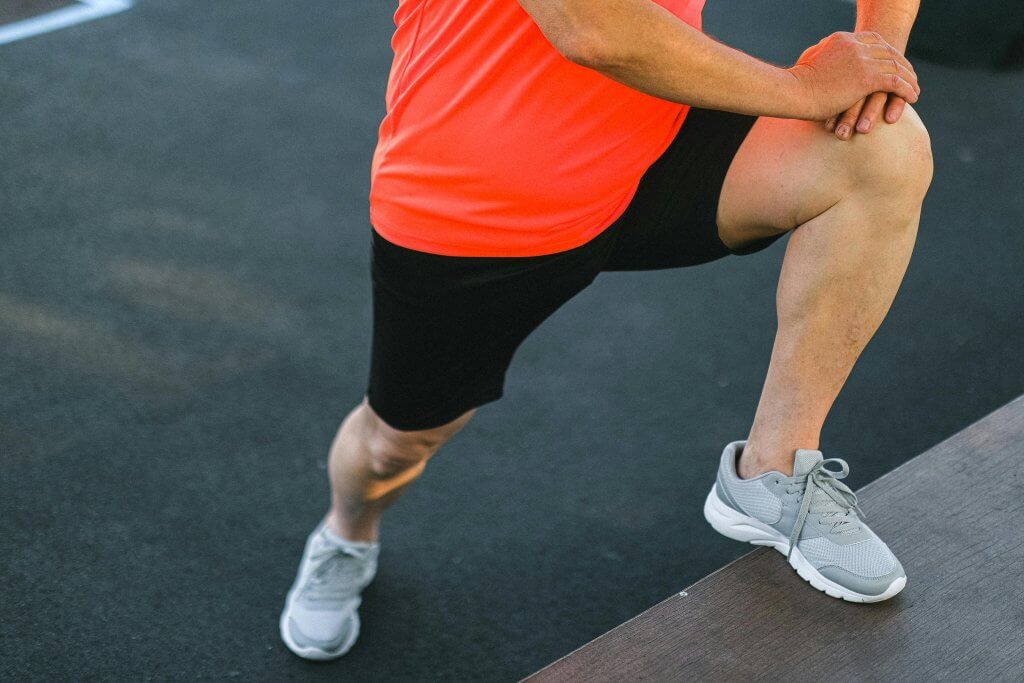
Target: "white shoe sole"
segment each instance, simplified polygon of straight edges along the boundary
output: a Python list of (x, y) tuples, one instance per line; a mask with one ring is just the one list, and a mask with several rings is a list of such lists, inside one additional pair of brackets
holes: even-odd
[(291, 636), (288, 621), (294, 588), (287, 595), (285, 607), (279, 620), (280, 637), (291, 652), (304, 659), (316, 661), (327, 661), (339, 658), (346, 654), (352, 647), (358, 638), (360, 630), (360, 623), (358, 611), (353, 612), (352, 616), (354, 621), (349, 635), (338, 648), (331, 650), (326, 650), (312, 646), (308, 647), (299, 646)]
[(713, 487), (706, 500), (704, 507), (704, 515), (709, 524), (719, 533), (734, 540), (746, 542), (753, 544), (773, 547), (780, 553), (788, 557), (788, 562), (802, 578), (815, 588), (832, 597), (858, 603), (880, 602), (891, 598), (900, 592), (906, 584), (906, 576), (894, 580), (885, 591), (877, 595), (865, 595), (850, 590), (828, 579), (815, 569), (802, 555), (798, 547), (789, 555), (790, 545), (789, 538), (767, 525), (754, 518), (740, 512), (723, 503)]

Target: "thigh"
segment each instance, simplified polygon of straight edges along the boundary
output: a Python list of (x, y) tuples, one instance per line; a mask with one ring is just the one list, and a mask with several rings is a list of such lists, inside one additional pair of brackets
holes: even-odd
[(501, 397), (507, 368), (518, 346), (543, 321), (594, 279), (606, 257), (607, 238), (595, 240), (566, 252), (538, 257), (452, 257), (423, 253), (393, 244), (372, 232), (373, 332), (367, 402), (389, 426), (402, 431), (430, 429), (447, 423), (470, 410)]
[(849, 160), (863, 143), (858, 136), (849, 141), (839, 140), (819, 123), (797, 120), (759, 117), (737, 151), (723, 182), (716, 218), (719, 234), (725, 244), (735, 248), (752, 241), (791, 230), (829, 209), (842, 198), (849, 180)]
[(757, 119), (752, 116), (691, 107), (679, 132), (664, 152), (645, 172), (627, 209), (613, 226), (618, 239), (604, 270), (644, 270), (690, 266), (714, 260), (735, 253), (750, 253), (766, 247), (774, 240), (774, 236), (750, 242), (736, 250), (722, 242), (716, 223), (716, 212), (724, 178), (738, 150)]

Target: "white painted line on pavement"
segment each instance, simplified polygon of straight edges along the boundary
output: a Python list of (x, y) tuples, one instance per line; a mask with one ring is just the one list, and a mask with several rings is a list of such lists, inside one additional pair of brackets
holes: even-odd
[(31, 37), (106, 16), (126, 10), (132, 6), (132, 0), (79, 0), (76, 4), (65, 7), (40, 15), (9, 24), (0, 26), (0, 45)]

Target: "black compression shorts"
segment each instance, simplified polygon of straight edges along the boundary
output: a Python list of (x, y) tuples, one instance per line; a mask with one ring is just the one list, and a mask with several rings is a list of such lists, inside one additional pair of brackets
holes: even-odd
[(729, 165), (757, 117), (692, 108), (675, 139), (643, 177), (633, 199), (622, 216), (591, 241), (570, 250), (548, 255), (524, 257), (471, 257), (428, 254), (397, 246), (372, 231), (373, 336), (368, 401), (384, 422), (399, 430), (420, 430), (444, 425), (467, 411), (502, 397), (505, 373), (519, 344), (544, 320), (604, 271), (645, 270), (693, 266), (736, 253), (751, 253), (769, 246), (777, 237), (766, 238), (734, 252), (719, 239), (716, 219), (719, 197)]

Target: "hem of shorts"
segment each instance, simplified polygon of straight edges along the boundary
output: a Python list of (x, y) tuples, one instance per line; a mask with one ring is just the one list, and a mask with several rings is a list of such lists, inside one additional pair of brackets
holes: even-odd
[(768, 248), (778, 240), (786, 235), (790, 231), (785, 231), (775, 235), (758, 239), (736, 248), (730, 248), (722, 242), (723, 246), (728, 250), (731, 255), (741, 256), (754, 254)]
[(477, 397), (463, 401), (443, 411), (426, 416), (421, 416), (405, 419), (399, 417), (388, 415), (388, 411), (381, 411), (373, 398), (367, 395), (367, 402), (380, 419), (384, 421), (389, 427), (399, 431), (419, 431), (437, 428), (445, 425), (455, 420), (467, 412), (503, 398), (503, 388), (499, 388), (480, 393)]
[(370, 224), (381, 237), (394, 245), (419, 252), (442, 256), (459, 257), (490, 258), (502, 257), (519, 258), (547, 256), (565, 252), (582, 246), (595, 239), (619, 220), (628, 208), (639, 187), (639, 179), (611, 214), (594, 227), (579, 233), (574, 233), (573, 239), (541, 242), (525, 247), (507, 247), (499, 250), (460, 247), (414, 237), (394, 226), (371, 209), (370, 214)]

